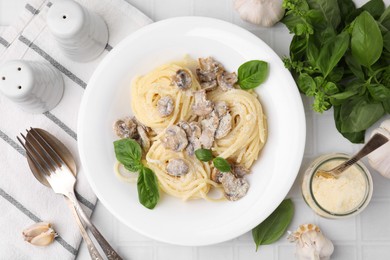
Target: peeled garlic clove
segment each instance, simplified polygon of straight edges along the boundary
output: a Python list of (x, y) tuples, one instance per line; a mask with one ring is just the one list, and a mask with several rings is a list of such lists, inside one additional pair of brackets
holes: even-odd
[[(390, 178), (390, 141), (388, 141), (388, 142), (369, 154), (368, 157), (369, 164), (382, 175), (387, 178)], [(390, 119), (387, 119), (381, 123), (380, 127), (372, 131), (371, 136), (371, 138), (374, 134), (379, 133), (385, 136), (390, 139)]]
[(32, 244), (38, 246), (46, 246), (52, 243), (57, 235), (55, 231), (54, 230), (50, 228), (49, 230), (45, 232), (40, 234), (32, 239), (30, 242)]
[(276, 23), (281, 20), (284, 15), (285, 11), (282, 6), (283, 0), (234, 0), (234, 7), (239, 14), (242, 19), (251, 23), (267, 27), (273, 26)]
[(25, 241), (26, 241), (34, 245), (41, 246), (46, 246), (52, 243), (57, 235), (57, 234), (51, 226), (51, 224), (46, 222), (42, 222), (34, 224), (33, 225), (25, 229), (22, 233)]
[(298, 260), (329, 260), (334, 250), (333, 243), (329, 239), (324, 236), (319, 227), (313, 224), (303, 224), (305, 225), (300, 225), (298, 229), (294, 232), (290, 234), (287, 238), (290, 242), (296, 242), (296, 248), (295, 255)]

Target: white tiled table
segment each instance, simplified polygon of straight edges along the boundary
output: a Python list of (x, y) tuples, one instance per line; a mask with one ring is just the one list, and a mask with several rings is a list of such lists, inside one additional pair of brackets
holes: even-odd
[[(343, 220), (329, 220), (319, 217), (312, 212), (302, 199), (299, 187), (303, 171), (313, 159), (324, 153), (337, 152), (353, 153), (359, 149), (360, 145), (352, 145), (339, 134), (335, 128), (332, 111), (319, 115), (311, 111), (309, 100), (303, 97), (307, 123), (307, 136), (305, 153), (301, 169), (298, 177), (288, 196), (292, 198), (297, 209), (289, 229), (295, 229), (299, 224), (308, 223), (314, 223), (319, 224), (323, 231), (335, 244), (335, 252), (332, 259), (337, 260), (390, 260), (390, 179), (386, 179), (373, 171), (374, 189), (373, 200), (364, 212), (358, 216)], [(127, 259), (147, 260), (151, 259), (158, 260), (192, 259), (211, 260), (258, 260), (262, 259), (273, 260), (288, 260), (293, 259), (294, 246), (288, 243), (284, 237), (278, 242), (270, 246), (262, 246), (257, 253), (250, 233), (245, 234), (233, 240), (221, 244), (204, 247), (184, 247), (174, 246), (158, 242), (145, 237), (133, 231), (114, 218), (99, 202), (92, 217), (94, 222), (111, 243), (118, 249), (121, 255)], [(281, 56), (288, 55), (288, 48), (291, 37), (285, 27), (281, 24), (269, 29), (260, 28), (241, 21), (237, 15), (232, 9), (232, 0), (127, 0), (132, 4), (156, 21), (170, 17), (190, 15), (209, 16), (225, 20), (239, 25), (255, 34), (272, 47)], [(24, 6), (26, 0), (0, 0), (0, 26), (10, 24)], [(77, 259), (89, 259), (88, 252), (83, 244)], [(355, 2), (359, 5), (367, 1), (360, 0)], [(390, 0), (385, 0), (386, 5), (390, 5)]]

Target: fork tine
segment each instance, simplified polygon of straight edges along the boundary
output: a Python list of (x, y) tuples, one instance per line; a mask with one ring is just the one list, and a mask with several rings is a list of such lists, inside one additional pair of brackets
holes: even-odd
[(44, 139), (40, 136), (36, 135), (37, 131), (30, 130), (28, 132), (32, 138), (32, 139), (36, 145), (33, 145), (34, 150), (38, 153), (45, 163), (52, 171), (54, 173), (56, 169), (61, 167), (61, 166), (58, 161), (54, 160), (51, 153), (49, 152), (47, 147), (48, 145)]
[(40, 141), (42, 141), (47, 147), (50, 151), (50, 153), (48, 152), (50, 155), (54, 155), (55, 159), (57, 160), (56, 162), (59, 167), (61, 167), (61, 165), (66, 165), (66, 164), (56, 151), (54, 149), (46, 140), (40, 133), (33, 128), (30, 128), (30, 132), (34, 133), (38, 138), (39, 136)]
[(25, 140), (26, 144), (17, 136), (17, 139), (21, 144), (25, 150), (26, 152), (27, 157), (31, 159), (33, 161), (34, 165), (38, 167), (39, 168), (41, 172), (46, 173), (44, 174), (49, 175), (51, 174), (49, 170), (49, 168), (43, 166), (41, 162), (43, 158), (42, 157), (40, 161), (37, 157), (37, 153), (33, 152), (32, 154), (30, 147), (29, 149), (28, 146), (29, 143), (31, 147), (31, 143), (27, 142), (26, 138), (21, 132), (20, 134), (23, 138)]

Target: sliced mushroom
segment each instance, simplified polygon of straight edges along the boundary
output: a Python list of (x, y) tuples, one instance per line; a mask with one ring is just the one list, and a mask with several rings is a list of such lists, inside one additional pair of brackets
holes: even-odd
[(202, 89), (209, 91), (216, 89), (218, 85), (217, 82), (216, 78), (216, 74), (217, 73), (204, 71), (200, 69), (197, 69), (196, 72), (197, 75)]
[(214, 168), (211, 172), (210, 179), (215, 182), (219, 184), (221, 184), (221, 178), (223, 174), (223, 173), (218, 170), (219, 169)]
[(137, 125), (141, 126), (148, 134), (151, 130), (151, 128), (146, 126), (147, 125), (142, 124), (140, 121), (139, 122), (135, 116), (133, 118), (132, 116), (133, 123), (134, 121)]
[(223, 66), (212, 58), (208, 57), (209, 58), (200, 58), (199, 61), (199, 66), (201, 67), (196, 70), (196, 73), (200, 82), (202, 89), (204, 89), (207, 91), (215, 89), (217, 86), (217, 75), (218, 73), (222, 73), (224, 70)]
[(248, 169), (243, 166), (237, 164), (233, 164), (235, 165), (232, 165), (232, 173), (238, 178), (242, 178), (246, 175), (250, 173), (249, 169)]
[(217, 129), (215, 133), (215, 139), (220, 139), (226, 136), (231, 131), (232, 125), (231, 123), (232, 119), (230, 113), (228, 113), (223, 116), (219, 118), (219, 124)]
[(197, 70), (196, 68), (196, 73), (200, 82), (202, 83), (205, 82), (210, 82), (215, 81), (215, 84), (217, 84), (216, 79), (217, 74), (213, 71), (201, 70), (203, 69), (198, 68)]
[(194, 154), (195, 151), (201, 148), (201, 144), (199, 139), (201, 135), (201, 128), (199, 123), (195, 122), (191, 122), (190, 124), (191, 132), (191, 136), (189, 136), (188, 141), (189, 139), (189, 144), (187, 148), (187, 152), (190, 156)]
[(148, 136), (144, 128), (140, 125), (136, 127), (139, 135), (139, 139), (141, 139), (138, 141), (145, 152), (147, 152), (149, 150), (150, 146), (150, 141)]
[(214, 141), (214, 136), (219, 124), (219, 120), (218, 117), (214, 111), (212, 112), (211, 112), (209, 116), (201, 121), (202, 128), (202, 132), (200, 137), (199, 140), (204, 149), (210, 149)]
[(192, 109), (193, 113), (199, 116), (205, 116), (209, 114), (213, 110), (214, 104), (212, 101), (206, 99), (206, 94), (205, 90), (200, 90), (195, 92), (194, 93), (194, 97), (195, 99), (194, 104), (192, 107)]
[(220, 178), (220, 180), (222, 184), (224, 190), (225, 196), (228, 200), (235, 201), (245, 196), (246, 195), (249, 188), (249, 183), (243, 178), (237, 178), (230, 172), (224, 172)]
[(114, 124), (113, 129), (116, 135), (121, 138), (134, 138), (134, 137), (137, 133), (137, 124), (129, 117), (125, 117), (127, 118), (117, 120)]
[(181, 128), (178, 126), (174, 125), (167, 128), (165, 132), (165, 136), (162, 141), (163, 144), (165, 148), (170, 149), (174, 151), (182, 151), (187, 147), (188, 143), (187, 137), (185, 131)]
[(211, 57), (206, 57), (208, 58), (199, 58), (198, 60), (200, 68), (203, 71), (218, 73), (224, 71), (224, 66), (223, 68), (222, 64), (215, 60)]
[(222, 117), (222, 116), (226, 115), (229, 109), (227, 103), (224, 101), (216, 101), (214, 107), (214, 111), (216, 111), (218, 117)]
[(177, 86), (179, 89), (184, 90), (185, 90), (191, 87), (192, 83), (192, 78), (188, 71), (181, 69), (179, 69), (173, 77), (172, 80), (173, 84)]
[(191, 136), (192, 132), (190, 125), (190, 124), (184, 121), (180, 121), (178, 124), (179, 127), (183, 129), (187, 136), (187, 137)]
[(182, 121), (177, 124), (185, 131), (185, 132), (187, 136), (188, 142), (186, 149), (188, 155), (192, 156), (197, 149), (201, 148), (201, 144), (200, 143), (199, 138), (201, 134), (201, 129), (198, 122), (194, 122), (189, 123)]
[(169, 175), (176, 177), (180, 177), (187, 174), (189, 171), (189, 167), (187, 163), (182, 159), (170, 159), (166, 168), (167, 171)]
[(160, 98), (157, 104), (157, 108), (159, 113), (161, 117), (167, 117), (172, 114), (172, 113), (174, 109), (174, 104), (173, 99), (169, 96), (162, 96), (164, 97)]
[(217, 80), (218, 84), (223, 91), (226, 91), (234, 88), (234, 84), (236, 83), (238, 79), (236, 74), (235, 72), (231, 73), (225, 71), (217, 75)]
[(197, 122), (190, 122), (190, 125), (189, 123), (192, 133), (192, 135), (197, 138), (199, 138), (201, 135), (201, 127), (199, 123)]

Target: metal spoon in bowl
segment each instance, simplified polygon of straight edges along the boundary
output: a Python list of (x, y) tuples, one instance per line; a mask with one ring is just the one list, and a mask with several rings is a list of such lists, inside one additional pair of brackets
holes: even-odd
[[(31, 128), (27, 133), (26, 138), (22, 133), (25, 143), (18, 137), (16, 137), (26, 150), (28, 163), (32, 172), (37, 180), (46, 186), (54, 189), (57, 193), (64, 194), (68, 205), (71, 209), (74, 216), (79, 227), (84, 240), (85, 240), (92, 259), (103, 259), (85, 229), (84, 224), (89, 229), (103, 250), (108, 259), (122, 260), (122, 259), (109, 244), (89, 219), (84, 212), (78, 203), (73, 191), (67, 191), (64, 193), (55, 189), (61, 187), (61, 183), (71, 182), (75, 182), (76, 170), (76, 164), (72, 155), (65, 145), (52, 135), (43, 129), (35, 128)], [(54, 188), (49, 182), (55, 184)], [(58, 169), (53, 171), (56, 167)], [(48, 175), (48, 168), (50, 172)]]
[(342, 163), (336, 167), (330, 170), (318, 170), (316, 174), (317, 176), (321, 176), (325, 178), (334, 178), (332, 179), (338, 178), (339, 175), (347, 169), (358, 161), (384, 144), (389, 141), (389, 139), (383, 135), (378, 133), (377, 133), (368, 141), (358, 153), (348, 160)]

